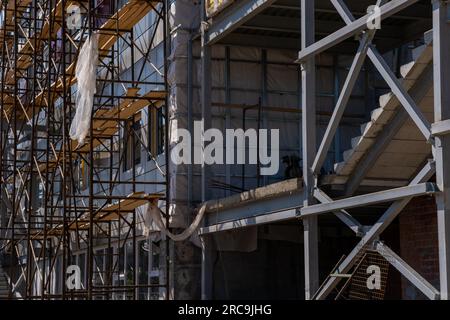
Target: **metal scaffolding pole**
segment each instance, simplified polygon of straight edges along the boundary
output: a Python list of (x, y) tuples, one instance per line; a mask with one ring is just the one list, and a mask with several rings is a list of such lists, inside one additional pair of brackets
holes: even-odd
[[(15, 0), (9, 3), (2, 2), (3, 24), (0, 31), (2, 35), (1, 66), (1, 151), (1, 173), (2, 179), (1, 212), (9, 221), (1, 230), (2, 250), (8, 249), (10, 285), (10, 299), (17, 293), (28, 299), (94, 299), (122, 297), (138, 298), (141, 288), (164, 287), (168, 293), (168, 282), (140, 283), (137, 261), (142, 251), (138, 246), (138, 218), (136, 209), (156, 199), (167, 205), (165, 194), (169, 177), (152, 154), (150, 160), (160, 174), (152, 175), (151, 181), (138, 181), (136, 150), (151, 150), (133, 124), (141, 121), (140, 111), (146, 107), (167, 109), (167, 51), (159, 71), (150, 59), (150, 51), (155, 50), (158, 40), (166, 46), (167, 29), (163, 39), (157, 39), (156, 34), (160, 24), (167, 26), (167, 4), (162, 1), (129, 0), (119, 5), (118, 1), (108, 4), (108, 13), (90, 0), (80, 0), (82, 14), (88, 17), (79, 28), (68, 28), (66, 8), (71, 4), (64, 0)], [(96, 79), (98, 92), (94, 100), (89, 133), (84, 144), (80, 146), (68, 135), (73, 116), (76, 77), (75, 72), (81, 48), (87, 39), (86, 30), (98, 35), (100, 51), (97, 70), (103, 74)], [(133, 27), (152, 11), (156, 13), (155, 22), (149, 26), (150, 43), (138, 41), (133, 34)], [(72, 289), (66, 286), (68, 267), (79, 262), (84, 271), (83, 288)], [(128, 282), (121, 281), (121, 275), (126, 271), (120, 269), (113, 247), (119, 250), (127, 243), (132, 244), (128, 253)], [(123, 79), (123, 49), (131, 51), (131, 80)], [(155, 69), (160, 79), (150, 82), (142, 77), (145, 66)], [(143, 58), (139, 77), (135, 78), (136, 57)], [(167, 262), (160, 270), (167, 280), (170, 260), (166, 256)], [(168, 129), (163, 127), (164, 138), (168, 150)], [(129, 178), (121, 179), (121, 172), (127, 170)], [(99, 132), (99, 128), (106, 125), (107, 131)], [(102, 161), (111, 164), (106, 169)], [(138, 93), (143, 88), (150, 91)], [(122, 142), (121, 135), (128, 139)]]

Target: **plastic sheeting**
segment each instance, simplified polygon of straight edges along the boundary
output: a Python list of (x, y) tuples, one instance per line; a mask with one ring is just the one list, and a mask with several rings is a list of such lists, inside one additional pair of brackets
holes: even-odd
[(169, 23), (172, 30), (175, 28), (179, 27), (182, 29), (192, 29), (197, 28), (200, 22), (200, 8), (199, 10), (200, 1), (184, 0), (171, 1), (169, 16)]
[(77, 140), (79, 145), (83, 144), (90, 128), (90, 123), (93, 106), (93, 99), (96, 92), (96, 77), (98, 58), (98, 34), (94, 33), (83, 45), (80, 51), (75, 71), (75, 75), (78, 83), (78, 89), (76, 99), (76, 112), (69, 131), (71, 139)]
[[(144, 219), (145, 230), (150, 230), (154, 222), (161, 232), (169, 237), (175, 241), (183, 241), (191, 237), (198, 228), (202, 220), (206, 210), (206, 205), (203, 205), (199, 210), (194, 220), (190, 226), (185, 229), (182, 233), (178, 234), (173, 234), (166, 228), (165, 224), (162, 219), (161, 215), (161, 211), (155, 203), (151, 202), (148, 206), (147, 212)], [(145, 233), (149, 231), (144, 231)]]
[[(223, 103), (256, 105), (263, 96), (262, 81), (263, 70), (261, 63), (263, 56), (260, 48), (229, 47), (229, 69), (225, 61), (226, 55), (226, 46), (216, 45), (212, 47), (211, 78), (212, 84), (211, 99), (213, 103)], [(201, 66), (199, 44), (197, 40), (192, 43), (192, 67), (188, 68), (188, 43), (191, 35), (183, 30), (178, 30), (172, 34), (172, 46), (168, 78), (170, 85), (169, 111), (171, 120), (170, 125), (170, 147), (173, 148), (177, 143), (177, 128), (188, 129), (187, 116), (190, 110), (194, 121), (199, 119), (201, 112)], [(295, 60), (296, 54), (292, 51), (266, 50), (267, 55), (266, 76), (266, 97), (265, 106), (298, 108), (298, 65), (288, 65)], [(189, 198), (188, 170), (181, 166), (171, 165), (170, 169), (171, 177), (170, 211), (172, 227), (186, 227), (191, 208), (185, 203), (201, 201), (198, 190), (200, 174), (196, 165), (192, 169), (192, 191)], [(300, 136), (290, 134), (299, 131), (297, 114), (265, 111), (261, 124), (266, 129), (282, 129), (280, 157), (298, 153)], [(223, 131), (227, 128), (243, 128), (243, 110), (238, 108), (224, 108), (215, 106), (211, 111), (213, 127)], [(229, 181), (232, 185), (241, 186), (242, 165), (229, 165), (230, 177)], [(246, 176), (245, 188), (252, 188), (256, 186), (256, 165), (246, 165)], [(226, 182), (227, 173), (224, 165), (212, 165), (211, 169), (215, 174), (215, 180)], [(257, 109), (246, 111), (246, 128), (257, 128)], [(225, 189), (213, 188), (211, 192), (211, 198), (219, 198), (229, 195)], [(192, 71), (192, 104), (188, 100), (188, 71)], [(280, 169), (278, 179), (282, 178), (284, 167), (280, 159)], [(229, 95), (227, 99), (227, 87)]]
[(142, 232), (143, 236), (148, 237), (149, 237), (154, 233), (159, 233), (161, 230), (156, 224), (150, 213), (150, 204), (148, 204), (144, 210), (139, 210), (143, 207), (139, 208), (138, 209), (140, 214), (139, 215), (142, 219), (139, 224), (142, 228)]
[[(261, 48), (231, 46), (227, 49), (222, 45), (213, 45), (211, 49), (211, 101), (215, 104), (223, 103), (242, 105), (256, 105), (260, 100), (264, 106), (291, 109), (299, 108), (299, 66), (294, 64), (297, 54), (295, 50), (266, 49), (264, 53)], [(192, 18), (198, 19), (198, 7), (188, 0), (178, 0), (170, 6), (170, 24), (173, 30), (171, 34), (171, 54), (169, 58), (168, 81), (170, 85), (169, 100), (169, 133), (170, 149), (178, 144), (177, 133), (178, 128), (189, 129), (188, 115), (198, 121), (201, 117), (201, 61), (200, 42), (196, 40), (191, 43), (192, 55), (189, 54), (190, 28), (199, 24), (197, 19), (194, 24)], [(192, 165), (189, 171), (185, 165), (170, 165), (170, 204), (169, 208), (170, 226), (174, 228), (185, 228), (189, 226), (192, 205), (201, 201), (200, 182), (200, 166)], [(290, 112), (279, 112), (264, 110), (260, 125), (266, 129), (280, 129), (280, 170), (276, 176), (262, 177), (263, 183), (270, 183), (283, 178), (285, 166), (281, 159), (285, 156), (300, 156), (300, 146), (301, 136), (291, 132), (299, 132), (299, 114)], [(212, 126), (222, 131), (228, 128), (243, 128), (243, 112), (241, 108), (225, 108), (215, 105), (211, 110)], [(242, 187), (242, 165), (211, 165), (215, 180)], [(234, 1), (230, 0), (209, 0), (205, 2), (210, 17)], [(246, 165), (245, 170), (246, 178), (244, 188), (250, 189), (256, 186), (256, 165)], [(334, 84), (334, 78), (321, 69), (318, 75), (318, 86), (322, 86), (325, 92), (330, 93), (330, 84)], [(257, 128), (257, 109), (246, 111), (246, 128)], [(240, 238), (232, 241), (225, 240), (224, 249), (237, 250), (251, 250), (242, 248)], [(209, 199), (215, 199), (228, 196), (230, 192), (217, 188), (211, 188)], [(333, 56), (324, 54), (317, 57), (318, 65), (333, 66)], [(332, 111), (332, 99), (318, 101), (318, 110)], [(257, 238), (256, 233), (252, 233), (251, 244)], [(192, 65), (188, 66), (189, 58), (192, 58)], [(268, 63), (262, 66), (263, 59)]]

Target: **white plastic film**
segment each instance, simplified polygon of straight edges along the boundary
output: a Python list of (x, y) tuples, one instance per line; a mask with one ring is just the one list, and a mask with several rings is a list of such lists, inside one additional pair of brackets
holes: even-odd
[(72, 140), (77, 140), (79, 145), (83, 144), (90, 128), (90, 122), (93, 106), (94, 95), (96, 92), (96, 77), (98, 58), (98, 34), (94, 33), (83, 45), (80, 51), (75, 71), (75, 75), (78, 83), (78, 89), (76, 99), (76, 112), (70, 128), (70, 136)]
[(179, 234), (173, 234), (166, 228), (165, 224), (162, 219), (161, 215), (161, 211), (155, 203), (151, 202), (148, 206), (147, 213), (147, 217), (144, 217), (145, 228), (150, 228), (153, 222), (154, 222), (159, 229), (160, 229), (163, 234), (165, 234), (173, 240), (176, 241), (183, 241), (189, 238), (198, 228), (203, 218), (204, 214), (206, 210), (206, 205), (203, 205), (199, 210), (192, 224), (181, 233)]

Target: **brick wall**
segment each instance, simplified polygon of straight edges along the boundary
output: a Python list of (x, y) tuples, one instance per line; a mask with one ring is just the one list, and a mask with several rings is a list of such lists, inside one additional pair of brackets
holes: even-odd
[[(437, 288), (439, 287), (438, 250), (436, 207), (434, 197), (425, 196), (413, 199), (400, 215), (400, 256), (419, 273), (433, 285)], [(427, 299), (411, 283), (402, 277), (402, 299)]]

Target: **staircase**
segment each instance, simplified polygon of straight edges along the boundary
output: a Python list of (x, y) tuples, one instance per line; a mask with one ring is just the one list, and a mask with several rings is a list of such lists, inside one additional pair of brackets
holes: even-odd
[[(353, 193), (363, 178), (398, 182), (401, 185), (405, 185), (429, 156), (431, 148), (407, 114), (400, 118), (399, 111), (403, 108), (394, 93), (390, 92), (381, 96), (379, 100), (379, 107), (372, 111), (370, 121), (361, 125), (360, 135), (352, 139), (351, 148), (343, 153), (343, 161), (334, 165), (336, 176), (343, 178), (347, 181), (348, 193)], [(403, 86), (414, 99), (428, 121), (433, 122), (433, 100), (432, 69), (432, 40), (429, 34), (425, 34), (425, 44), (414, 49), (412, 53), (413, 61), (401, 67), (402, 78), (400, 80)], [(427, 85), (419, 86), (420, 80)]]

